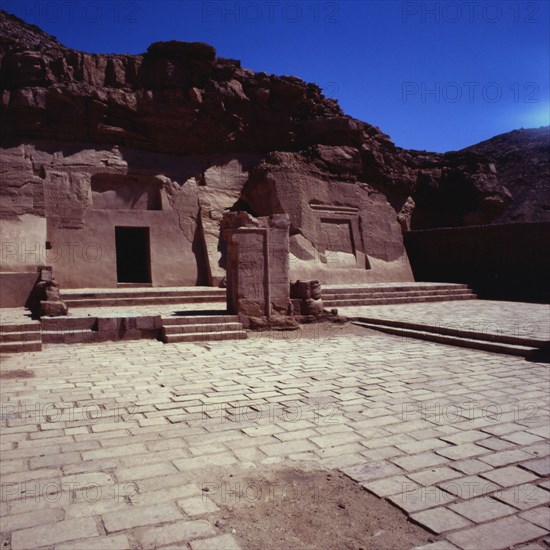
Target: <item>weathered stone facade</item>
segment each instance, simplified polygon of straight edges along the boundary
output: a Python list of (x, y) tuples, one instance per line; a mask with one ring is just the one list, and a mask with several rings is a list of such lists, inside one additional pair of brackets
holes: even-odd
[(130, 282), (155, 286), (223, 285), (225, 274), (224, 244), (219, 228), (226, 211), (245, 211), (258, 218), (286, 214), (289, 219), (289, 279), (317, 280), (326, 283), (413, 280), (403, 242), (402, 227), (409, 227), (414, 216), (414, 193), (418, 183), (431, 190), (459, 176), (466, 186), (483, 190), (464, 206), (472, 220), (500, 213), (509, 196), (487, 164), (475, 155), (453, 157), (402, 151), (375, 127), (345, 115), (334, 100), (324, 98), (319, 87), (292, 77), (278, 77), (243, 69), (238, 61), (216, 57), (215, 49), (205, 44), (166, 42), (152, 44), (144, 55), (93, 55), (68, 49), (51, 37), (5, 13), (0, 13), (0, 28), (4, 40), (0, 47), (0, 73), (5, 86), (1, 96), (2, 130), (0, 184), (1, 271), (20, 275), (26, 289), (37, 265), (52, 265), (59, 284), (65, 288), (112, 287)]
[[(223, 211), (237, 200), (239, 193), (238, 185), (247, 177), (247, 170), (254, 157), (247, 155), (220, 155), (212, 157), (180, 157), (164, 154), (147, 153), (122, 148), (100, 149), (91, 145), (57, 144), (54, 153), (46, 143), (33, 143), (3, 150), (2, 161), (8, 174), (18, 174), (18, 184), (3, 180), (0, 225), (2, 232), (2, 271), (20, 272), (36, 270), (36, 264), (52, 264), (57, 279), (63, 288), (112, 287), (121, 282), (117, 278), (117, 255), (116, 228), (145, 228), (148, 232), (149, 282), (155, 286), (175, 286), (219, 283), (224, 274), (219, 262), (219, 224)], [(34, 204), (41, 198), (44, 204), (39, 211)], [(205, 174), (202, 183), (192, 174)]]

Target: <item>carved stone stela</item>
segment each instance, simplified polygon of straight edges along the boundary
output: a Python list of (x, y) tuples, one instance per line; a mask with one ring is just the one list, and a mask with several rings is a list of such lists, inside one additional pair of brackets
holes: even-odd
[(370, 269), (370, 265), (362, 246), (359, 225), (359, 208), (313, 203), (308, 205), (316, 215), (319, 238), (318, 247), (322, 251), (321, 261), (332, 268), (351, 268)]
[(255, 317), (271, 318), (277, 316), (287, 316), (292, 312), (289, 294), (289, 225), (288, 216), (284, 214), (255, 218), (244, 212), (230, 212), (225, 214), (222, 223), (223, 236), (227, 244), (227, 300), (229, 312), (241, 315), (246, 324), (246, 318)]

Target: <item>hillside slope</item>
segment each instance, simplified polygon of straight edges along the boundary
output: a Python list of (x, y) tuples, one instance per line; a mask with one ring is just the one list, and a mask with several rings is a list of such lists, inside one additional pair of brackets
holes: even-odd
[(465, 150), (483, 155), (496, 165), (499, 180), (512, 193), (512, 201), (506, 210), (494, 221), (498, 223), (503, 223), (525, 221), (550, 221), (550, 126), (533, 129), (522, 129), (499, 135), (485, 141), (469, 147)]

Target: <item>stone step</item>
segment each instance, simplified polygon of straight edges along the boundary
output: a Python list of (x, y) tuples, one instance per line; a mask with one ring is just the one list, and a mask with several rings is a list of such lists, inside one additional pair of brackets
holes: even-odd
[(42, 333), (42, 340), (44, 344), (62, 344), (85, 343), (89, 343), (98, 342), (98, 332), (90, 330), (51, 330), (53, 331), (44, 330)]
[(43, 332), (43, 343), (52, 344), (96, 343), (107, 342), (114, 342), (145, 339), (157, 339), (153, 337), (145, 337), (137, 331), (129, 331), (123, 335), (116, 335), (103, 332), (82, 330), (78, 331), (49, 331)]
[(73, 331), (92, 330), (98, 318), (89, 316), (85, 317), (77, 317), (68, 316), (64, 317), (44, 317), (41, 319), (42, 331)]
[(476, 295), (472, 293), (464, 293), (442, 296), (434, 296), (428, 295), (422, 296), (387, 298), (366, 298), (351, 300), (344, 299), (330, 300), (323, 300), (323, 304), (325, 308), (330, 307), (362, 306), (377, 305), (385, 305), (410, 303), (433, 302), (444, 301), (467, 300), (476, 299)]
[(14, 323), (4, 323), (0, 324), (0, 333), (17, 332), (39, 332), (41, 327), (40, 321), (28, 321), (30, 322)]
[(218, 315), (193, 315), (170, 317), (162, 317), (162, 325), (164, 326), (198, 324), (232, 323), (239, 323), (239, 318), (235, 315), (227, 315), (222, 314)]
[(160, 297), (136, 297), (114, 298), (98, 298), (68, 299), (64, 298), (64, 301), (69, 308), (94, 307), (115, 307), (120, 306), (124, 307), (133, 306), (160, 305), (197, 303), (202, 303), (225, 302), (225, 296), (216, 295), (183, 296), (180, 295)]
[(475, 294), (467, 289), (453, 289), (451, 290), (436, 290), (427, 292), (417, 290), (413, 291), (385, 292), (367, 292), (343, 293), (323, 292), (322, 295), (323, 300), (346, 299), (352, 299), (367, 298), (371, 299), (378, 298), (410, 297), (423, 296), (451, 296), (459, 294), (465, 294), (469, 293), (473, 295)]
[(464, 284), (441, 283), (437, 283), (422, 285), (419, 284), (395, 283), (386, 285), (352, 286), (337, 286), (327, 285), (322, 287), (324, 293), (332, 294), (361, 293), (361, 294), (372, 293), (416, 292), (429, 293), (433, 291), (438, 291), (469, 290), (468, 285)]
[(36, 341), (40, 341), (41, 333), (36, 331), (29, 332), (22, 331), (18, 332), (6, 332), (0, 333), (0, 342), (19, 342)]
[(113, 299), (136, 298), (180, 297), (186, 297), (215, 296), (219, 297), (221, 301), (225, 301), (226, 290), (212, 287), (207, 289), (189, 289), (185, 288), (165, 289), (140, 288), (136, 289), (95, 289), (87, 291), (82, 291), (78, 289), (71, 289), (61, 290), (60, 293), (63, 301), (69, 300), (92, 299)]
[(191, 334), (211, 332), (234, 331), (242, 330), (243, 328), (241, 323), (236, 322), (234, 323), (218, 323), (198, 324), (172, 325), (163, 327), (163, 335), (187, 334)]
[(180, 343), (187, 342), (192, 343), (208, 341), (226, 341), (246, 339), (248, 333), (244, 330), (236, 330), (234, 331), (208, 332), (198, 333), (179, 334), (169, 335), (165, 335), (163, 339), (164, 343)]
[(14, 353), (36, 351), (42, 351), (42, 340), (34, 340), (32, 341), (3, 342), (0, 342), (0, 353)]
[(427, 331), (415, 330), (386, 325), (372, 323), (368, 323), (357, 321), (354, 324), (389, 334), (406, 337), (466, 348), (481, 350), (496, 353), (519, 356), (528, 357), (536, 352), (538, 348), (534, 347), (486, 341), (482, 340), (445, 335)]
[(485, 331), (477, 331), (441, 325), (430, 325), (405, 321), (365, 317), (361, 316), (356, 318), (357, 321), (371, 325), (375, 325), (399, 328), (463, 338), (477, 340), (535, 348), (550, 344), (550, 342), (541, 339), (492, 333)]

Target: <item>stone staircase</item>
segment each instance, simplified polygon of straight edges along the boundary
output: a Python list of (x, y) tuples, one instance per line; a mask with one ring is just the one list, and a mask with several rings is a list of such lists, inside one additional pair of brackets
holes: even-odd
[(216, 341), (239, 340), (247, 338), (247, 333), (243, 328), (242, 324), (238, 321), (238, 316), (226, 315), (187, 315), (189, 316), (166, 317), (162, 317), (161, 339), (165, 343), (193, 342)]
[(42, 318), (42, 341), (49, 344), (62, 343), (66, 344), (79, 343), (95, 343), (107, 341), (126, 340), (136, 340), (144, 338), (159, 339), (165, 343), (194, 342), (246, 339), (247, 334), (237, 317), (224, 314), (204, 315), (195, 313), (183, 316), (170, 316), (164, 317), (158, 316), (108, 317), (70, 317)]
[(24, 322), (10, 322), (0, 324), (0, 353), (11, 353), (33, 351), (40, 351), (42, 348), (42, 342), (41, 325), (39, 321), (33, 321), (29, 320)]
[(118, 307), (201, 303), (226, 302), (226, 290), (212, 287), (180, 287), (170, 288), (166, 287), (150, 288), (139, 287), (131, 288), (103, 289), (69, 289), (61, 291), (61, 298), (69, 308), (94, 307)]
[(550, 341), (520, 336), (516, 336), (479, 331), (459, 329), (437, 325), (431, 325), (386, 319), (363, 317), (356, 317), (354, 324), (367, 328), (398, 336), (413, 338), (455, 346), (517, 356), (530, 357), (549, 347)]
[(55, 317), (51, 318), (45, 317), (41, 319), (43, 344), (62, 344), (91, 343), (105, 341), (109, 338), (103, 338), (97, 329), (97, 317)]
[(476, 295), (466, 284), (428, 283), (391, 283), (387, 284), (376, 284), (361, 286), (323, 286), (322, 299), (325, 308), (334, 308), (352, 306), (382, 305), (427, 302), (477, 299)]

